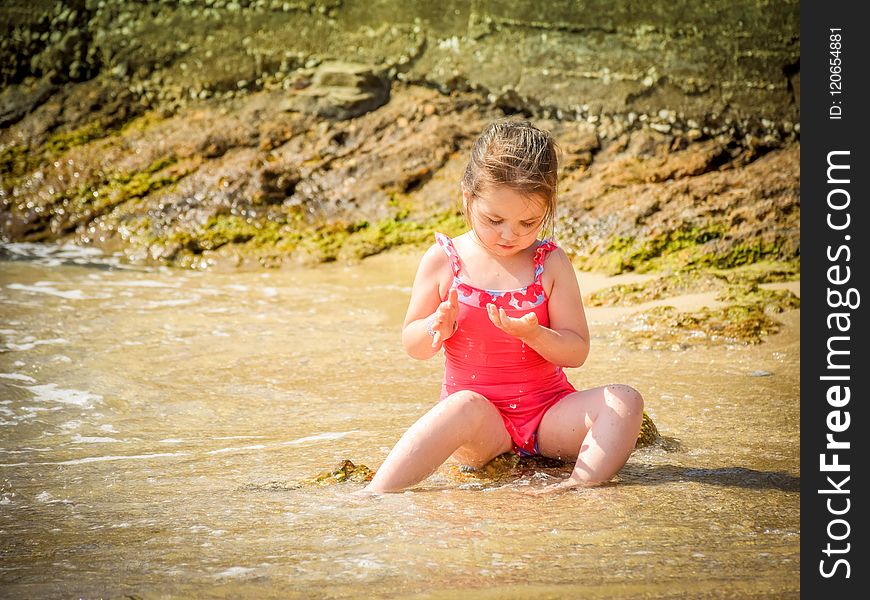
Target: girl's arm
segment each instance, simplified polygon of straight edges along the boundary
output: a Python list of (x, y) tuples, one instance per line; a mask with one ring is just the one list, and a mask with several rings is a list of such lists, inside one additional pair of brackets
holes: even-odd
[[(441, 349), (444, 340), (450, 337), (454, 331), (458, 309), (456, 294), (452, 294), (446, 301), (441, 300), (446, 297), (452, 281), (452, 276), (447, 256), (438, 244), (433, 244), (421, 259), (412, 288), (411, 297), (403, 326), (402, 339), (405, 350), (412, 358), (424, 360), (433, 356)], [(432, 317), (432, 330), (437, 334), (434, 338), (427, 332), (427, 321)]]
[(553, 287), (548, 299), (549, 327), (545, 327), (539, 324), (535, 313), (529, 313), (520, 318), (512, 318), (506, 315), (503, 309), (497, 309), (492, 303), (487, 307), (490, 318), (496, 326), (513, 335), (520, 338), (530, 347), (548, 361), (563, 367), (580, 367), (585, 361), (589, 352), (589, 331), (578, 283), (574, 270), (567, 256), (561, 248), (557, 248), (547, 260), (545, 269), (553, 274), (554, 280)]

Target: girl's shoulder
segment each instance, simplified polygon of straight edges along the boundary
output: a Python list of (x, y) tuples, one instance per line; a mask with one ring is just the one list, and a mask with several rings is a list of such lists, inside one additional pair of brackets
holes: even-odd
[(440, 281), (452, 280), (451, 259), (440, 242), (436, 241), (427, 248), (420, 261), (418, 268), (418, 273), (423, 277), (436, 279)]
[(576, 281), (577, 275), (568, 255), (560, 246), (553, 245), (546, 253), (541, 264), (543, 268), (542, 277), (542, 283), (549, 297), (557, 281)]
[(573, 267), (565, 251), (552, 240), (548, 240), (539, 245), (536, 251), (536, 262), (540, 262), (545, 268), (545, 270), (555, 270), (564, 271), (567, 267), (573, 270)]
[(449, 258), (442, 245), (440, 242), (436, 241), (429, 246), (422, 256), (420, 263), (421, 268), (424, 266), (431, 268), (436, 268), (449, 264)]

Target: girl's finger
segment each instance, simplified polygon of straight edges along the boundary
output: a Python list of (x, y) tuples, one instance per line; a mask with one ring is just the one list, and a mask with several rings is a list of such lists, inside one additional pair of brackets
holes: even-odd
[(504, 310), (498, 308), (492, 303), (492, 318), (495, 325), (504, 331), (508, 323), (506, 317), (502, 314)]
[(458, 290), (454, 287), (449, 291), (448, 298), (448, 303), (450, 308), (454, 309), (458, 309)]
[(494, 306), (493, 304), (489, 304), (487, 305), (486, 306), (487, 314), (490, 320), (493, 324), (498, 326), (499, 325), (497, 321), (493, 311)]
[(432, 342), (432, 347), (435, 348), (437, 347), (439, 342), (440, 342), (441, 336), (440, 331), (436, 331)]

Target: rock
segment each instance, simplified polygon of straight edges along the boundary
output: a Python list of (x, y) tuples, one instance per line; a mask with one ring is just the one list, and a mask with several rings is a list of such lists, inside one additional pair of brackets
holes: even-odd
[(361, 464), (357, 466), (350, 460), (345, 459), (336, 468), (330, 471), (325, 471), (311, 478), (300, 481), (300, 485), (309, 485), (320, 486), (351, 482), (362, 483), (370, 481), (376, 473), (366, 466)]
[(346, 62), (328, 62), (320, 65), (316, 70), (309, 86), (292, 92), (285, 105), (286, 110), (297, 111), (337, 120), (346, 120), (374, 110), (387, 103), (390, 96), (390, 82), (383, 74), (377, 72), (373, 66)]
[(659, 433), (654, 423), (645, 410), (644, 412), (641, 427), (636, 443), (635, 448), (644, 447), (653, 444), (659, 437)]
[(23, 85), (25, 84), (8, 86), (0, 92), (0, 127), (6, 127), (20, 120), (48, 98), (58, 87), (47, 80), (41, 80), (31, 86)]

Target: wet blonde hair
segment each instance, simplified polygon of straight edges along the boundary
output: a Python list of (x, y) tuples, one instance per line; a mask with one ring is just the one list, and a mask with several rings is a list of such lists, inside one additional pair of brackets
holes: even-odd
[[(544, 200), (545, 211), (541, 231), (545, 232), (554, 226), (558, 179), (558, 148), (551, 134), (536, 127), (529, 120), (499, 120), (490, 123), (473, 144), (470, 157), (462, 181), (466, 190), (474, 197), (495, 187), (505, 186), (529, 198), (536, 196)], [(466, 221), (470, 225), (469, 206), (463, 203), (463, 210)]]

